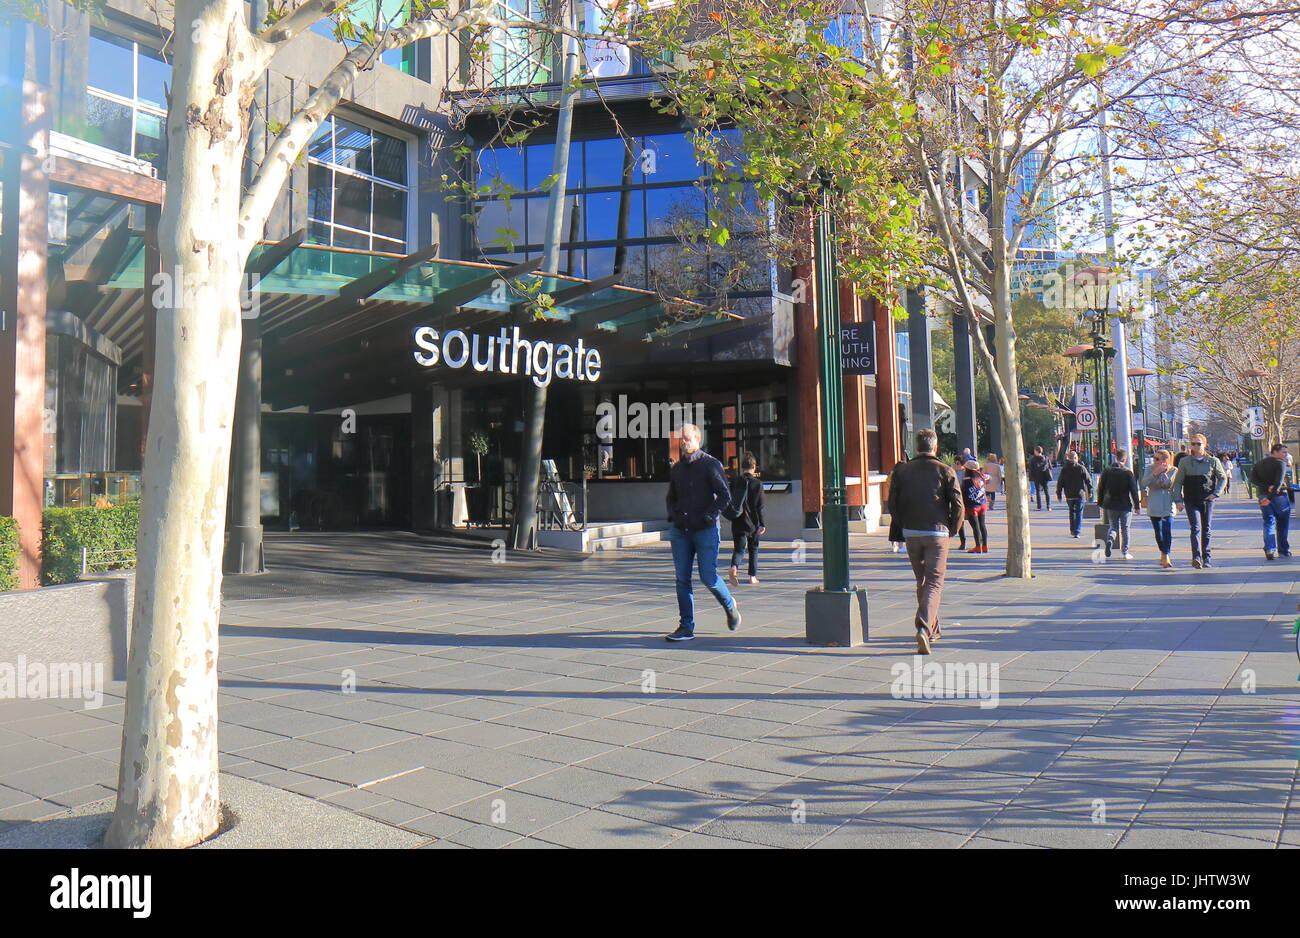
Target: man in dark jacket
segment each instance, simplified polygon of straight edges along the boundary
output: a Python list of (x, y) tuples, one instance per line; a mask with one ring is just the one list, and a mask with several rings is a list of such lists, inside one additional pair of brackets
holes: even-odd
[(1045, 455), (1042, 445), (1035, 445), (1033, 454), (1027, 463), (1027, 472), (1029, 479), (1033, 484), (1036, 508), (1041, 510), (1045, 498), (1047, 511), (1051, 506), (1051, 462)]
[(1071, 537), (1079, 538), (1080, 534), (1085, 491), (1088, 499), (1093, 497), (1093, 482), (1088, 469), (1079, 462), (1078, 452), (1074, 449), (1067, 451), (1065, 464), (1060, 470), (1056, 484), (1056, 493), (1059, 501), (1063, 497), (1067, 504)]
[(961, 528), (964, 518), (963, 502), (955, 472), (936, 457), (937, 436), (933, 430), (923, 429), (916, 435), (917, 456), (895, 467), (889, 482), (889, 505), (892, 523), (897, 525), (906, 545), (917, 585), (918, 608), (915, 617), (918, 654), (929, 654), (931, 643), (941, 636), (939, 612), (943, 582), (946, 572), (949, 538)]
[(1291, 557), (1289, 541), (1289, 525), (1292, 509), (1290, 488), (1285, 484), (1287, 447), (1279, 442), (1271, 447), (1270, 455), (1257, 462), (1252, 469), (1250, 481), (1258, 496), (1258, 504), (1262, 512), (1264, 549), (1267, 560), (1274, 560), (1276, 555)]
[(1203, 434), (1195, 434), (1190, 440), (1190, 452), (1178, 463), (1173, 482), (1175, 502), (1186, 509), (1192, 552), (1192, 566), (1198, 569), (1211, 566), (1211, 517), (1213, 504), (1226, 488), (1226, 477), (1220, 462), (1207, 451), (1207, 440)]
[(1140, 493), (1135, 475), (1127, 466), (1127, 458), (1124, 450), (1117, 450), (1115, 454), (1115, 464), (1104, 470), (1098, 480), (1097, 499), (1103, 510), (1103, 519), (1108, 527), (1105, 549), (1105, 557), (1110, 558), (1116, 539), (1120, 541), (1122, 555), (1125, 560), (1132, 560), (1133, 556), (1130, 551), (1129, 522), (1131, 512), (1141, 509)]
[(679, 610), (679, 627), (665, 638), (670, 641), (685, 641), (693, 638), (695, 625), (691, 567), (697, 560), (700, 579), (726, 611), (728, 629), (734, 631), (742, 621), (734, 599), (716, 569), (720, 543), (719, 518), (723, 509), (730, 505), (732, 496), (721, 462), (700, 449), (701, 435), (698, 425), (684, 424), (681, 431), (681, 457), (671, 468), (667, 500), (668, 520), (672, 526), (669, 532), (675, 570), (677, 599)]

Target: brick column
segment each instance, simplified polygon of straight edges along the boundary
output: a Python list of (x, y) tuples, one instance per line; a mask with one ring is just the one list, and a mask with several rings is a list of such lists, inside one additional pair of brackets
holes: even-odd
[(864, 304), (874, 319), (876, 330), (876, 377), (879, 432), (880, 436), (882, 465), (870, 467), (876, 472), (888, 474), (901, 457), (901, 450), (896, 373), (896, 345), (894, 321), (887, 306), (874, 300), (866, 300)]
[[(822, 507), (823, 459), (821, 440), (819, 362), (820, 350), (817, 336), (818, 318), (813, 270), (810, 264), (796, 266), (795, 277), (802, 285), (801, 291), (804, 302), (795, 304), (795, 329), (797, 345), (797, 399), (803, 511), (807, 514), (820, 512)], [(811, 215), (801, 221), (801, 233), (806, 244), (811, 244)]]
[[(26, 36), (33, 32), (38, 46), (49, 41), (42, 31), (11, 26), (4, 52), (11, 60), (3, 93), (14, 96), (4, 102), (9, 113), (0, 116), (9, 126), (0, 132), (13, 147), (4, 149), (3, 232), (0, 252), (3, 293), (0, 297), (0, 445), (0, 515), (14, 517), (20, 528), (20, 587), (33, 588), (40, 585), (40, 552), (43, 498), (43, 408), (45, 389), (45, 345), (48, 180), (43, 166), (48, 154), (50, 123), (48, 88), (26, 74)], [(48, 68), (48, 47), (34, 56)], [(21, 99), (14, 94), (21, 87)]]

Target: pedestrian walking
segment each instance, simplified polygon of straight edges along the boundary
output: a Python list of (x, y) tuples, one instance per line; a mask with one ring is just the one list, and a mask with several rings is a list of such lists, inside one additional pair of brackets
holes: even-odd
[(985, 489), (989, 511), (995, 507), (997, 494), (1001, 491), (1003, 480), (1003, 468), (996, 455), (990, 452), (987, 457), (982, 470), (986, 478)]
[(1290, 557), (1289, 526), (1293, 505), (1291, 489), (1288, 484), (1287, 469), (1288, 450), (1285, 444), (1277, 443), (1271, 447), (1270, 454), (1256, 463), (1252, 471), (1251, 483), (1259, 497), (1258, 501), (1263, 521), (1263, 545), (1266, 558), (1271, 561), (1277, 556)]
[(932, 429), (922, 429), (916, 436), (916, 456), (895, 468), (890, 478), (889, 501), (891, 516), (897, 520), (906, 545), (917, 585), (917, 611), (914, 619), (918, 654), (929, 654), (932, 643), (941, 637), (939, 613), (943, 582), (946, 573), (949, 539), (961, 527), (964, 512), (962, 495), (955, 472), (937, 458), (937, 435)]
[(965, 464), (962, 479), (963, 506), (966, 518), (969, 521), (975, 546), (970, 549), (969, 553), (988, 553), (988, 537), (985, 516), (989, 506), (986, 492), (987, 478), (981, 471), (978, 463), (973, 458)]
[(760, 538), (765, 532), (763, 489), (762, 484), (756, 476), (757, 468), (756, 460), (752, 453), (746, 451), (740, 461), (741, 476), (732, 485), (732, 498), (731, 507), (736, 516), (732, 523), (733, 552), (730, 565), (729, 585), (738, 586), (738, 567), (742, 556), (747, 554), (749, 581), (751, 585), (759, 585), (757, 562)]
[(1172, 519), (1177, 510), (1175, 505), (1173, 483), (1175, 471), (1172, 465), (1172, 455), (1169, 450), (1161, 449), (1154, 452), (1152, 465), (1142, 477), (1141, 486), (1147, 497), (1147, 513), (1152, 525), (1160, 557), (1159, 565), (1163, 568), (1174, 567), (1171, 557), (1172, 543)]
[[(958, 480), (959, 490), (961, 486), (961, 480), (964, 475), (966, 459), (961, 455), (954, 457), (952, 467), (955, 475)], [(966, 551), (967, 547), (966, 529), (966, 522), (970, 520), (967, 518), (958, 527), (957, 534), (959, 538), (959, 550)]]
[(1067, 506), (1071, 537), (1078, 539), (1080, 536), (1085, 494), (1088, 499), (1093, 498), (1093, 481), (1089, 470), (1079, 462), (1078, 450), (1072, 449), (1066, 452), (1065, 463), (1059, 471), (1056, 486), (1056, 492), (1058, 500), (1064, 499)]
[(720, 543), (719, 520), (724, 509), (731, 505), (732, 496), (721, 463), (701, 449), (701, 431), (695, 424), (684, 424), (681, 429), (681, 458), (672, 465), (666, 501), (674, 566), (679, 618), (679, 627), (665, 638), (670, 641), (693, 640), (695, 630), (694, 603), (691, 572), (697, 562), (700, 580), (725, 610), (728, 629), (734, 631), (741, 624), (741, 617), (735, 600), (717, 572), (717, 562)]
[(1173, 465), (1175, 469), (1178, 467), (1182, 459), (1186, 458), (1188, 452), (1188, 448), (1186, 444), (1180, 444), (1178, 453), (1173, 456)]
[(1122, 449), (1116, 451), (1114, 464), (1102, 472), (1097, 485), (1097, 499), (1103, 510), (1103, 519), (1108, 528), (1105, 546), (1105, 556), (1109, 558), (1118, 539), (1123, 560), (1133, 560), (1130, 548), (1130, 514), (1141, 507), (1137, 479), (1127, 465), (1126, 453)]
[(1033, 450), (1033, 454), (1029, 460), (1027, 468), (1029, 479), (1033, 488), (1036, 508), (1042, 511), (1044, 498), (1046, 502), (1046, 509), (1050, 511), (1051, 505), (1050, 483), (1052, 482), (1051, 465), (1041, 445), (1036, 445)]
[(1192, 437), (1188, 454), (1178, 463), (1173, 483), (1175, 504), (1186, 509), (1192, 548), (1192, 566), (1198, 569), (1211, 566), (1211, 511), (1213, 504), (1223, 492), (1225, 484), (1224, 471), (1219, 461), (1206, 452), (1206, 437), (1200, 433)]

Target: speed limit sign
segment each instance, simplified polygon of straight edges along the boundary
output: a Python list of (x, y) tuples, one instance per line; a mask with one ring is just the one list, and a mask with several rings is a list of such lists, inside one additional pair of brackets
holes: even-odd
[(1094, 386), (1089, 383), (1080, 383), (1075, 386), (1074, 402), (1075, 408), (1075, 420), (1078, 430), (1089, 431), (1097, 428), (1096, 400)]

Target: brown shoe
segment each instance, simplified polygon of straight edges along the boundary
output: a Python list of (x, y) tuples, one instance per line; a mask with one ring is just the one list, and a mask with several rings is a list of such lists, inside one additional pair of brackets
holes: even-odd
[(927, 629), (921, 627), (916, 629), (917, 647), (917, 654), (929, 655), (931, 650), (931, 640)]

